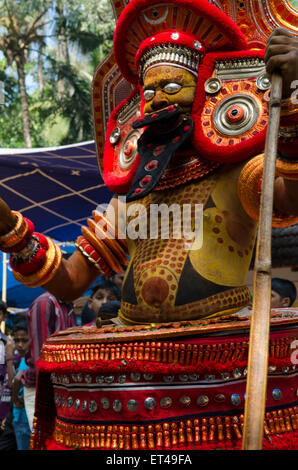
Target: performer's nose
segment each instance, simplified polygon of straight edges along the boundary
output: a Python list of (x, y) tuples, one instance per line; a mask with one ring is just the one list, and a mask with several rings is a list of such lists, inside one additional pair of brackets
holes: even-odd
[(170, 103), (169, 102), (166, 95), (160, 90), (157, 90), (152, 102), (151, 106), (154, 111), (161, 109), (165, 107), (169, 106)]

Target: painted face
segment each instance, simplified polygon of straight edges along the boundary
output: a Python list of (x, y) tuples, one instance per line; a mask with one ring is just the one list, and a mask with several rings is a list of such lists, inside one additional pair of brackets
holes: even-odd
[(159, 65), (149, 69), (145, 75), (144, 79), (143, 90), (145, 100), (144, 113), (152, 113), (170, 105), (177, 104), (182, 108), (184, 112), (189, 113), (191, 110), (195, 95), (196, 85), (196, 77), (188, 71), (182, 68), (169, 65)]

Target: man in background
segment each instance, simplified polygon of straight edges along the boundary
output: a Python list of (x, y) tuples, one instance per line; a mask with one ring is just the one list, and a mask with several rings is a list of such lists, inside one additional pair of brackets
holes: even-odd
[(75, 320), (72, 302), (68, 303), (62, 302), (56, 299), (52, 294), (45, 292), (36, 299), (30, 307), (27, 314), (28, 326), (28, 333), (30, 341), (30, 346), (28, 355), (26, 356), (26, 360), (28, 367), (24, 375), (23, 381), (24, 385), (24, 397), (25, 407), (31, 432), (33, 429), (33, 422), (35, 407), (36, 385), (36, 363), (39, 358), (42, 346), (47, 337), (59, 331), (66, 329), (75, 325)]

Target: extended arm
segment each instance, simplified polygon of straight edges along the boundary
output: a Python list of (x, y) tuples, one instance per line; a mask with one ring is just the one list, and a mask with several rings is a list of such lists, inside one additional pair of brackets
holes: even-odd
[[(96, 279), (100, 275), (108, 276), (113, 272), (121, 272), (128, 261), (127, 256), (126, 242), (123, 240), (117, 241), (117, 199), (112, 199), (110, 206), (116, 214), (113, 223), (103, 214), (93, 210), (93, 217), (88, 219), (88, 227), (82, 227), (82, 236), (78, 237), (76, 244), (77, 249), (69, 259), (63, 259), (60, 248), (54, 244), (52, 240), (40, 234), (34, 232), (34, 226), (32, 222), (22, 217), (22, 215), (11, 210), (4, 201), (0, 200), (0, 249), (10, 254), (10, 263), (13, 269), (15, 278), (20, 282), (30, 287), (42, 286), (60, 300), (71, 301), (81, 296)], [(107, 225), (110, 231), (114, 232), (115, 236), (106, 237)]]
[(67, 259), (63, 259), (59, 268), (54, 278), (49, 282), (42, 286), (51, 293), (58, 299), (64, 301), (71, 301), (81, 296), (98, 277), (100, 274), (97, 268), (96, 268), (90, 263), (86, 257), (82, 256), (79, 250), (77, 250)]
[(24, 406), (24, 398), (19, 396), (19, 392), (23, 384), (22, 385), (22, 380), (21, 380), (24, 373), (24, 370), (19, 370), (14, 379), (12, 386), (12, 402), (19, 408), (23, 408)]
[(14, 348), (15, 350), (14, 342), (9, 336), (6, 345), (6, 361), (7, 365), (8, 383), (9, 388), (12, 389), (12, 386), (15, 374), (14, 361)]

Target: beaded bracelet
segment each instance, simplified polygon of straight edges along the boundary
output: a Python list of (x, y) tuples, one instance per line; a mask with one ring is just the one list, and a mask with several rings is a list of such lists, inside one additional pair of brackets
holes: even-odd
[(103, 241), (119, 261), (121, 265), (126, 265), (128, 260), (126, 254), (124, 250), (121, 246), (116, 239), (111, 237), (108, 232), (105, 231), (102, 226), (99, 222), (96, 223), (92, 218), (88, 218), (87, 221), (89, 227), (98, 239), (103, 240)]
[(117, 239), (114, 228), (108, 218), (102, 213), (97, 210), (92, 212), (93, 218), (87, 218), (88, 227), (82, 226), (81, 229), (83, 236), (78, 237), (76, 244), (76, 246), (83, 256), (87, 258), (89, 262), (95, 266), (104, 276), (109, 276), (112, 272), (123, 273), (123, 266), (128, 265), (129, 261), (127, 255), (127, 243), (123, 236), (118, 237)]
[(89, 242), (94, 248), (102, 257), (108, 266), (115, 272), (119, 273), (123, 272), (123, 268), (114, 255), (104, 242), (104, 241), (96, 237), (96, 235), (87, 227), (82, 226), (81, 229), (83, 235)]
[(101, 274), (107, 277), (111, 275), (113, 271), (109, 267), (105, 262), (102, 257), (95, 249), (84, 237), (80, 236), (79, 236), (75, 244), (76, 248), (80, 250), (81, 254), (85, 256), (91, 264), (92, 264), (99, 270), (100, 274)]

